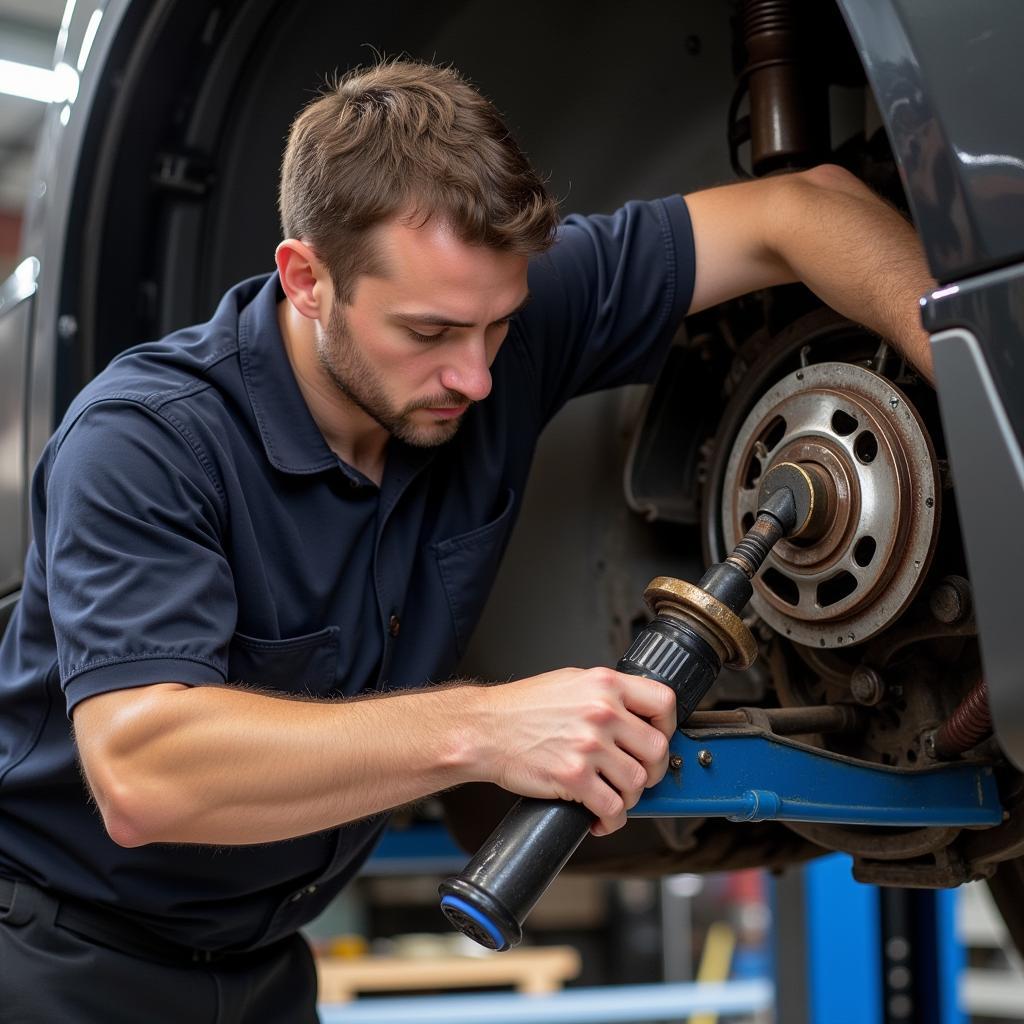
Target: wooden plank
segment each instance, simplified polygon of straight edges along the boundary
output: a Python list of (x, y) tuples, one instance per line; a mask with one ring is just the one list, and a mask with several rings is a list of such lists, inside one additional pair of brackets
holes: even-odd
[(341, 1002), (350, 1000), (360, 992), (471, 988), (510, 985), (522, 994), (542, 994), (558, 990), (568, 980), (576, 976), (581, 968), (580, 954), (572, 946), (556, 946), (511, 950), (503, 953), (474, 957), (449, 956), (424, 958), (376, 957), (349, 959), (323, 957), (317, 960), (321, 1002)]

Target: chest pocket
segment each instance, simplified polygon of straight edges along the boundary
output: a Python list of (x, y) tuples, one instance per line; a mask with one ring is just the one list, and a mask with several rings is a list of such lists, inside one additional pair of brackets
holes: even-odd
[(322, 696), (330, 695), (334, 689), (338, 668), (340, 632), (338, 626), (329, 626), (317, 632), (293, 638), (267, 640), (235, 632), (230, 644), (228, 662), (229, 680), (284, 692)]
[(508, 488), (502, 512), (493, 520), (468, 532), (434, 543), (433, 548), (453, 619), (458, 657), (462, 656), (482, 611), (507, 543), (514, 517), (515, 492)]

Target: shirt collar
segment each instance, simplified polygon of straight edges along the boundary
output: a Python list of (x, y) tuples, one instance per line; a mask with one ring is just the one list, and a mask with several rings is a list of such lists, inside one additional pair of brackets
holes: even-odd
[(276, 271), (264, 279), (262, 286), (239, 314), (238, 327), (239, 352), (242, 375), (267, 458), (276, 469), (293, 474), (311, 474), (338, 466), (339, 460), (327, 444), (303, 397), (286, 352), (277, 317), (278, 302), (284, 297)]

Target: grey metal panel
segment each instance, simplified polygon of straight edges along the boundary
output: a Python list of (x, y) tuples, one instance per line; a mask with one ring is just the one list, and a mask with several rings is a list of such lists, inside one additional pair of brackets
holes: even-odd
[(218, 184), (211, 190), (196, 252), (180, 259), (197, 278), (195, 308), (186, 310), (168, 293), (166, 326), (209, 314), (227, 284), (267, 269), (280, 232), (274, 204), (282, 147), (290, 119), (315, 93), (325, 72), (373, 59), (367, 42), (385, 53), (451, 62), (497, 104), (521, 145), (562, 203), (563, 212), (609, 212), (626, 200), (648, 198), (714, 184), (730, 176), (724, 133), (729, 100), (734, 84), (728, 7), (715, 0), (684, 4), (573, 0), (520, 0), (499, 33), (492, 30), (500, 8), (491, 0), (468, 0), (429, 8), (413, 0), (389, 0), (388, 4), (331, 6), (307, 0), (278, 7), (275, 19), (251, 53), (243, 81), (234, 81), (229, 116), (218, 121), (208, 100), (189, 133), (189, 144), (213, 155)]
[(931, 332), (941, 410), (956, 488), (956, 497), (978, 615), (982, 653), (997, 733), (1006, 752), (1019, 765), (1024, 765), (1024, 692), (1019, 665), (1019, 621), (1016, 596), (1024, 572), (1024, 547), (1019, 540), (1024, 514), (1024, 465), (1021, 455), (1024, 422), (1024, 274), (1016, 263), (1024, 256), (1024, 124), (1018, 109), (1024, 74), (1018, 51), (1024, 32), (1024, 5), (992, 0), (839, 0), (863, 61), (885, 123), (933, 274), (947, 284), (924, 300), (923, 321)]
[(1020, 114), (1020, 98), (1024, 85), (1024, 68), (1018, 51), (1024, 35), (1024, 3), (996, 0), (839, 0), (878, 102), (934, 276), (946, 283), (1011, 261), (1024, 254), (1024, 119)]
[[(1024, 444), (1024, 263), (983, 274), (933, 292), (922, 300), (922, 318), (925, 328), (932, 334), (954, 327), (966, 327), (974, 335), (993, 380), (995, 388), (1019, 444)], [(940, 397), (953, 397), (940, 390)]]
[(932, 346), (941, 399), (941, 411), (956, 487), (956, 495), (979, 623), (982, 657), (996, 732), (1004, 751), (1017, 766), (1024, 769), (1024, 672), (1020, 657), (1021, 632), (1020, 591), (1024, 573), (1024, 544), (1021, 540), (1024, 517), (1024, 457), (974, 333), (964, 328), (955, 328), (932, 335)]
[(26, 259), (0, 287), (0, 595), (9, 594), (20, 585), (28, 529), (27, 510), (27, 424), (26, 387), (31, 348), (31, 339), (38, 260)]
[[(95, 98), (102, 80), (108, 55), (132, 0), (110, 0), (104, 5), (102, 19), (82, 74), (77, 97), (68, 107), (65, 124), (62, 120), (63, 110), (54, 105), (47, 115), (37, 155), (32, 198), (27, 207), (23, 230), (23, 254), (40, 258), (39, 290), (27, 398), (28, 431), (27, 454), (29, 465), (34, 465), (54, 428), (54, 415), (58, 344), (75, 342), (73, 323), (65, 321), (62, 333), (57, 330), (61, 319), (61, 292), (70, 214), (76, 192), (82, 188), (79, 172), (86, 143), (92, 114), (102, 120), (103, 111), (95, 110)], [(59, 39), (55, 62), (73, 56), (77, 64), (77, 50), (67, 51), (69, 41), (80, 44), (92, 11), (82, 7)]]

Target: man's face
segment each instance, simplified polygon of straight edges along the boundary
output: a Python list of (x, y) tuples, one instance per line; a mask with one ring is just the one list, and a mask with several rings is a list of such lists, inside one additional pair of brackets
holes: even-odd
[(408, 444), (425, 447), (441, 444), (453, 437), (469, 405), (486, 397), (491, 387), (490, 367), (507, 332), (509, 318), (525, 303), (527, 258), (463, 243), (443, 224), (431, 221), (417, 227), (393, 218), (375, 230), (381, 273), (358, 277), (349, 305), (334, 304), (327, 325), (318, 332), (317, 355), (322, 369), (336, 388), (351, 402), (391, 434)]

